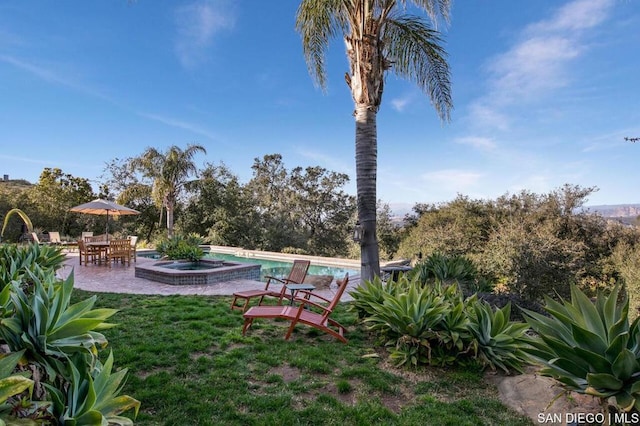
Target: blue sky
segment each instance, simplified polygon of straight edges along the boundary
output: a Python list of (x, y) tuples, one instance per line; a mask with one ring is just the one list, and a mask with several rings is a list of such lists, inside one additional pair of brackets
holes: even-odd
[[(200, 0), (196, 1), (154, 0), (87, 2), (63, 0), (6, 2), (0, 4), (0, 173), (36, 182), (43, 167), (60, 167), (64, 172), (98, 181), (108, 160), (138, 155), (149, 145), (159, 149), (196, 143), (206, 146), (207, 154), (196, 158), (198, 162), (224, 163), (245, 182), (250, 178), (254, 158), (273, 153), (282, 153), (286, 167), (316, 165), (351, 175), (348, 191), (355, 194), (355, 174), (353, 104), (343, 77), (348, 68), (342, 40), (335, 40), (328, 53), (328, 89), (325, 94), (314, 86), (304, 62), (299, 35), (293, 29), (297, 1)], [(567, 183), (600, 189), (588, 199), (590, 205), (640, 202), (637, 182), (640, 145), (623, 141), (625, 136), (640, 137), (640, 8), (639, 0), (459, 0), (454, 3), (450, 26), (441, 26), (452, 72), (453, 109), (451, 123), (441, 123), (427, 98), (413, 85), (388, 74), (378, 121), (378, 197), (396, 207), (449, 201), (461, 193), (472, 198), (490, 199), (525, 189), (543, 194)]]

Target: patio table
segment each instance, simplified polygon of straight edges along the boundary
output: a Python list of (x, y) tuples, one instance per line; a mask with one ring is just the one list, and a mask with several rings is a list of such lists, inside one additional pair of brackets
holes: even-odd
[(97, 249), (98, 255), (98, 264), (102, 263), (103, 256), (105, 260), (105, 265), (106, 263), (106, 257), (108, 252), (109, 246), (109, 242), (105, 241), (92, 241), (90, 242), (85, 242), (85, 245), (90, 248)]
[(286, 288), (291, 291), (291, 300), (290, 304), (293, 305), (294, 299), (294, 294), (299, 290), (304, 290), (313, 291), (315, 288), (315, 286), (310, 284), (285, 284)]

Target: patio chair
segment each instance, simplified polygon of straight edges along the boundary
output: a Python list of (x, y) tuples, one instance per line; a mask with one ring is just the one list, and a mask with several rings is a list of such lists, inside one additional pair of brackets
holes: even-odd
[(132, 259), (136, 262), (137, 255), (136, 248), (138, 236), (127, 236), (130, 241), (130, 255)]
[[(283, 319), (291, 322), (284, 339), (289, 339), (297, 323), (305, 324), (329, 334), (333, 336), (342, 342), (347, 344), (347, 339), (344, 337), (345, 329), (342, 325), (329, 317), (339, 301), (347, 286), (349, 277), (347, 273), (343, 279), (337, 281), (338, 287), (334, 295), (333, 299), (328, 299), (311, 292), (301, 290), (297, 293), (305, 293), (303, 298), (295, 297), (295, 301), (300, 304), (297, 306), (254, 306), (247, 310), (243, 315), (245, 320), (242, 331), (243, 336), (251, 326), (255, 318), (266, 318)], [(326, 307), (318, 303), (311, 300), (312, 297), (318, 299), (329, 304)], [(316, 313), (314, 309), (321, 311)]]
[(94, 263), (99, 259), (100, 255), (100, 250), (86, 245), (84, 239), (79, 239), (77, 243), (79, 252), (79, 262), (82, 266), (83, 260), (86, 267), (90, 260), (92, 264)]
[(130, 243), (129, 239), (116, 239), (109, 241), (109, 247), (106, 254), (106, 260), (110, 268), (112, 263), (112, 262), (120, 260), (122, 264), (130, 265), (130, 260), (131, 256), (130, 251)]
[(59, 232), (55, 231), (50, 231), (49, 234), (49, 244), (57, 245), (62, 246), (69, 247), (74, 246), (77, 244), (75, 242), (63, 241), (61, 239)]
[(31, 232), (31, 237), (34, 243), (41, 245), (45, 243), (41, 242), (36, 232)]
[[(277, 297), (279, 306), (284, 298), (291, 299), (292, 297), (286, 293), (286, 284), (302, 284), (305, 278), (310, 264), (309, 260), (294, 260), (291, 270), (287, 278), (282, 279), (270, 276), (265, 277), (267, 281), (264, 289), (249, 290), (233, 293), (233, 299), (231, 303), (231, 309), (236, 309), (246, 311), (248, 307), (250, 299), (254, 297), (260, 297), (258, 305), (261, 304), (265, 296)], [(272, 281), (281, 283), (282, 287), (278, 291), (274, 291), (272, 286), (270, 289)], [(241, 306), (236, 304), (237, 299), (245, 299), (245, 303)]]

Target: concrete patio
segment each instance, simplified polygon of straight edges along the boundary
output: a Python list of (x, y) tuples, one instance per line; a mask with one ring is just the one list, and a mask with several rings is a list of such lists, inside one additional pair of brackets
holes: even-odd
[[(134, 276), (136, 263), (157, 262), (157, 260), (141, 257), (137, 257), (137, 262), (127, 266), (116, 262), (111, 267), (93, 264), (85, 265), (79, 265), (79, 257), (77, 252), (69, 252), (64, 265), (57, 274), (64, 279), (73, 271), (74, 275), (74, 286), (79, 289), (94, 292), (136, 294), (175, 295), (231, 295), (237, 291), (249, 290), (264, 287), (264, 282), (248, 280), (237, 280), (206, 285), (169, 285), (156, 282)], [(349, 301), (353, 298), (348, 294), (349, 290), (359, 284), (359, 277), (350, 277), (350, 281), (347, 289), (340, 301)], [(316, 293), (327, 298), (332, 298), (335, 290), (335, 283), (328, 289), (317, 289)]]

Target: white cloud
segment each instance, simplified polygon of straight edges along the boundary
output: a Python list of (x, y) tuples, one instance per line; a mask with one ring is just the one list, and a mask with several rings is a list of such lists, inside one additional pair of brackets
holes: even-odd
[(421, 178), (425, 181), (445, 189), (454, 190), (462, 193), (467, 191), (468, 188), (476, 185), (484, 175), (476, 172), (454, 169), (446, 169), (444, 170), (436, 171), (423, 174)]
[(509, 119), (507, 115), (498, 110), (493, 104), (491, 100), (484, 99), (480, 99), (471, 103), (469, 107), (469, 116), (470, 120), (474, 125), (486, 128), (497, 129), (501, 131), (505, 131), (509, 129)]
[(0, 61), (7, 63), (17, 68), (19, 68), (37, 77), (42, 80), (49, 82), (65, 85), (70, 85), (72, 82), (67, 81), (54, 73), (50, 70), (46, 68), (29, 63), (16, 58), (12, 56), (0, 55)]
[(37, 164), (48, 165), (52, 164), (52, 161), (48, 160), (43, 160), (30, 157), (23, 157), (7, 155), (1, 155), (0, 153), (0, 159), (2, 159), (14, 162), (20, 162)]
[(490, 59), (488, 86), (488, 93), (470, 104), (469, 117), (472, 123), (504, 131), (509, 128), (508, 106), (521, 105), (550, 96), (557, 90), (571, 84), (570, 65), (588, 50), (589, 42), (585, 37), (596, 27), (605, 22), (614, 4), (614, 0), (575, 0), (566, 4), (558, 9), (547, 19), (530, 24), (522, 30), (516, 42), (509, 50)]
[(171, 118), (164, 117), (159, 115), (141, 112), (137, 112), (138, 115), (152, 120), (160, 122), (168, 126), (177, 128), (188, 131), (193, 133), (198, 134), (212, 140), (219, 140), (214, 134), (207, 130), (195, 124)]
[(556, 186), (554, 182), (558, 178), (552, 173), (548, 173), (540, 171), (536, 174), (533, 174), (524, 178), (518, 183), (512, 185), (510, 189), (510, 193), (518, 193), (525, 190), (537, 193), (544, 193), (550, 191)]
[(593, 28), (607, 19), (609, 9), (613, 6), (614, 0), (576, 0), (565, 5), (558, 10), (551, 19), (539, 22), (528, 27), (528, 31), (534, 33), (540, 31), (558, 31), (569, 30), (574, 31)]
[[(328, 155), (320, 152), (311, 150), (309, 149), (296, 147), (297, 154), (304, 158), (306, 158), (318, 163), (329, 170), (336, 171), (340, 173), (351, 174), (355, 175), (354, 168), (342, 158)], [(355, 181), (355, 176), (353, 180)]]
[(31, 62), (27, 62), (12, 56), (0, 55), (0, 62), (4, 62), (29, 73), (37, 78), (46, 82), (66, 87), (85, 94), (114, 103), (113, 99), (98, 91), (79, 82), (81, 80), (77, 75), (72, 78), (69, 77), (69, 72), (64, 73), (55, 71), (52, 67), (46, 67), (41, 65), (37, 65)]
[(192, 3), (177, 9), (176, 13), (177, 37), (175, 45), (176, 54), (184, 67), (192, 67), (202, 62), (206, 57), (207, 50), (211, 47), (215, 36), (223, 31), (233, 29), (236, 20), (233, 3), (223, 0), (205, 0)]
[(606, 150), (618, 149), (626, 145), (630, 145), (630, 142), (625, 140), (625, 137), (629, 137), (629, 135), (637, 135), (640, 131), (638, 128), (628, 128), (622, 129), (599, 135), (593, 136), (583, 143), (585, 144), (583, 151), (584, 152), (605, 151)]
[(402, 98), (397, 98), (390, 100), (392, 108), (399, 112), (403, 112), (407, 106), (411, 101), (410, 97), (406, 97)]
[(517, 100), (541, 96), (553, 89), (566, 85), (565, 67), (568, 61), (578, 56), (582, 47), (570, 39), (560, 36), (545, 36), (531, 38), (523, 41), (508, 52), (495, 59), (491, 68), (494, 73), (493, 89), (494, 93), (493, 102), (509, 104)]
[(495, 149), (497, 145), (493, 139), (484, 137), (472, 136), (456, 138), (454, 141), (455, 143), (472, 146), (474, 148), (485, 151), (491, 151)]

